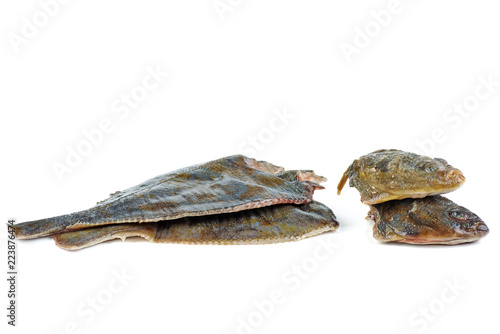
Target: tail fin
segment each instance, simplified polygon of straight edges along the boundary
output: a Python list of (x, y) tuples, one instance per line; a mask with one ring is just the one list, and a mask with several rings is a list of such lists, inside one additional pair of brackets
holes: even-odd
[(120, 238), (120, 239), (124, 240), (128, 237), (141, 237), (153, 242), (155, 234), (157, 223), (144, 224), (123, 224), (100, 226), (58, 234), (53, 236), (56, 245), (61, 248), (67, 250), (76, 250), (92, 246), (106, 241)]
[(351, 168), (352, 165), (351, 164), (345, 172), (344, 172), (342, 177), (337, 187), (337, 194), (340, 195), (343, 188), (345, 184), (349, 178), (349, 172)]
[(17, 239), (30, 239), (43, 237), (52, 235), (66, 231), (69, 226), (74, 225), (79, 222), (79, 219), (83, 217), (79, 212), (75, 213), (64, 215), (54, 217), (31, 221), (25, 222), (18, 224), (12, 226)]

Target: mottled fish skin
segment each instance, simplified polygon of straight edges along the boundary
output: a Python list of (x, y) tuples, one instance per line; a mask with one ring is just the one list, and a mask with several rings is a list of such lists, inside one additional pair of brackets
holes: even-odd
[(229, 212), (233, 212), (283, 203), (306, 203), (311, 201), (314, 190), (324, 188), (317, 183), (327, 180), (311, 171), (286, 171), (281, 167), (240, 155), (236, 155), (181, 169), (158, 176), (128, 189), (114, 193), (109, 198), (86, 210), (66, 215), (17, 224), (13, 227), (18, 239), (27, 239), (41, 237), (63, 232), (96, 226), (121, 223), (140, 223), (170, 220), (183, 217), (198, 216)]
[(365, 204), (370, 205), (396, 199), (413, 198), (419, 198), (451, 192), (462, 186), (466, 180), (461, 171), (451, 166), (443, 159), (437, 158), (433, 159), (429, 157), (398, 150), (379, 150), (363, 156), (353, 162), (345, 172), (338, 186), (339, 195), (348, 178), (350, 187), (354, 187), (361, 193), (361, 201)]
[(89, 247), (110, 240), (120, 238), (124, 240), (128, 237), (141, 237), (156, 243), (216, 244), (259, 244), (295, 241), (329, 231), (334, 231), (339, 227), (334, 214), (328, 207), (318, 202), (313, 202), (300, 205), (284, 204), (232, 213), (221, 214), (199, 217), (186, 217), (165, 223), (161, 221), (157, 222), (140, 224), (120, 224), (96, 227), (54, 235), (56, 245), (67, 250), (75, 250)]
[(472, 242), (477, 240), (487, 235), (489, 230), (485, 223), (475, 214), (465, 208), (442, 196), (431, 196), (420, 199), (409, 199), (390, 201), (370, 206), (370, 210), (367, 218), (374, 222), (373, 233), (375, 239), (385, 242), (391, 241), (416, 244), (445, 244), (449, 245)]

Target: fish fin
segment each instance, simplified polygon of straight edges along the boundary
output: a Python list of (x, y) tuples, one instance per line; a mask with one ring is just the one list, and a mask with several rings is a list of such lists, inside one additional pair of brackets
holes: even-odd
[(328, 178), (315, 174), (315, 172), (311, 170), (301, 170), (297, 171), (297, 172), (297, 176), (298, 180), (308, 184), (315, 188), (313, 189), (315, 190), (319, 190), (324, 189), (326, 188), (319, 183), (326, 182)]
[(325, 189), (325, 187), (317, 183), (309, 181), (302, 181), (307, 184), (309, 184), (312, 188), (313, 186), (314, 190), (318, 190)]
[(343, 174), (341, 179), (340, 179), (339, 183), (337, 187), (337, 195), (340, 195), (342, 190), (345, 185), (345, 184), (349, 178), (349, 173), (352, 166), (352, 163)]
[(319, 183), (326, 182), (328, 178), (315, 174), (315, 172), (311, 170), (298, 170), (297, 173), (297, 179), (300, 181), (309, 181), (312, 183), (319, 185)]
[(151, 242), (154, 238), (156, 230), (151, 224), (121, 224), (95, 227), (79, 230), (58, 234), (53, 236), (55, 242), (58, 247), (67, 250), (76, 250), (88, 247), (114, 239), (120, 239), (124, 240), (129, 237), (141, 237)]
[(361, 202), (366, 205), (372, 205), (381, 203), (396, 199), (398, 199), (398, 197), (394, 195), (389, 194), (388, 192), (384, 192), (380, 191), (376, 193), (363, 190), (361, 192), (360, 190), (361, 198)]
[[(313, 170), (289, 170), (288, 171), (280, 172), (276, 174), (276, 176), (287, 181), (292, 182), (298, 182), (309, 185), (311, 188), (311, 190), (325, 189), (326, 188), (319, 183), (327, 182), (327, 178), (316, 174)], [(312, 196), (312, 191), (311, 194)]]
[(253, 168), (254, 168), (267, 173), (274, 174), (285, 171), (284, 167), (274, 165), (268, 162), (264, 161), (256, 161), (258, 160), (252, 158), (244, 157), (247, 164)]
[(71, 215), (66, 215), (64, 216), (59, 216), (55, 217), (20, 223), (12, 226), (14, 232), (17, 239), (30, 239), (42, 237), (46, 236), (60, 232), (65, 229), (67, 225), (66, 222), (71, 220)]
[(119, 194), (120, 193), (122, 192), (120, 191), (116, 191), (116, 192), (109, 194), (109, 197), (103, 200), (96, 202), (96, 205), (100, 204), (104, 202), (110, 198), (115, 196)]
[(404, 238), (397, 233), (397, 229), (386, 222), (382, 221), (379, 212), (374, 207), (370, 205), (370, 210), (366, 218), (369, 222), (373, 224), (372, 226), (373, 234), (374, 239), (383, 242), (399, 241)]

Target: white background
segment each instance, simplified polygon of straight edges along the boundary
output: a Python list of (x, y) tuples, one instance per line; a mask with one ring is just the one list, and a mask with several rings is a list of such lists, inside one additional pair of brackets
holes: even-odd
[[(338, 231), (295, 243), (258, 246), (193, 246), (114, 241), (74, 253), (58, 249), (50, 238), (18, 242), (18, 327), (6, 326), (7, 282), (1, 283), (2, 327), (13, 333), (107, 333), (112, 332), (195, 333), (498, 333), (499, 289), (498, 257), (499, 249), (497, 197), (500, 89), (499, 5), (492, 1), (402, 1), (394, 7), (389, 1), (220, 1), (219, 12), (212, 1), (73, 1), (48, 8), (52, 16), (45, 15), (39, 2), (25, 0), (0, 4), (1, 50), (0, 73), (2, 222), (14, 216), (19, 222), (53, 216), (88, 208), (112, 193), (171, 170), (237, 153), (245, 153), (290, 169), (313, 169), (330, 180), (314, 197), (332, 208), (341, 224)], [(377, 243), (365, 218), (367, 210), (355, 189), (346, 187), (340, 197), (336, 195), (336, 183), (352, 160), (375, 149), (388, 148), (423, 151), (445, 159), (465, 173), (467, 184), (447, 197), (477, 213), (490, 226), (490, 235), (475, 244), (454, 246), (410, 246)], [(79, 148), (87, 153), (58, 179), (54, 164), (67, 165), (68, 152)], [(155, 88), (145, 92), (141, 86), (150, 69), (168, 73)], [(132, 93), (145, 98), (127, 111), (120, 99)], [(6, 238), (2, 230), (1, 257), (6, 268)], [(332, 241), (338, 246), (331, 254), (318, 247)], [(99, 137), (94, 130), (108, 121), (108, 132)], [(122, 270), (128, 278), (122, 284), (113, 277)], [(94, 144), (88, 146), (84, 132), (94, 133)], [(346, 57), (342, 50), (348, 44), (357, 51)], [(96, 297), (99, 311), (93, 311), (88, 301)], [(271, 306), (270, 297), (281, 292), (281, 298)], [(290, 115), (285, 120), (276, 118), (277, 113)], [(252, 147), (251, 137), (257, 137), (257, 148)], [(290, 269), (304, 270), (301, 278)], [(488, 89), (481, 80), (495, 82)], [(462, 117), (454, 109), (463, 106)]]

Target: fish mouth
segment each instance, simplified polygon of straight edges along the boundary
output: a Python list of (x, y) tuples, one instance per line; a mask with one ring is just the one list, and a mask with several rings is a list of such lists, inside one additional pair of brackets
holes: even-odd
[(475, 234), (479, 237), (477, 238), (481, 238), (489, 234), (489, 229), (487, 225), (484, 223), (482, 222), (476, 225)]
[(472, 231), (455, 231), (452, 235), (442, 236), (413, 236), (415, 237), (404, 236), (403, 239), (397, 241), (402, 243), (417, 244), (432, 244), (453, 245), (465, 243), (469, 243), (474, 242), (484, 237), (489, 233), (489, 229), (485, 223), (481, 222), (476, 225)]
[(482, 238), (488, 234), (489, 234), (489, 228), (482, 220), (478, 219), (466, 225), (470, 226), (455, 226), (454, 229), (456, 238), (471, 239), (475, 239), (471, 241), (473, 241)]
[(418, 244), (422, 245), (426, 244), (431, 245), (454, 245), (474, 242), (482, 238), (485, 235), (473, 235), (465, 237), (461, 236), (444, 237), (434, 238), (408, 238), (395, 241), (397, 242), (411, 244)]
[(415, 235), (403, 234), (399, 231), (393, 228), (391, 229), (396, 236), (390, 240), (380, 240), (385, 241), (409, 244), (428, 245), (454, 245), (474, 242), (484, 237), (489, 233), (489, 229), (484, 222), (480, 221), (475, 224), (474, 227), (468, 230), (456, 229), (452, 230), (447, 233), (437, 234), (419, 234)]
[(456, 185), (460, 185), (464, 183), (466, 179), (462, 172), (458, 169), (452, 169), (445, 174), (445, 179), (446, 181)]

